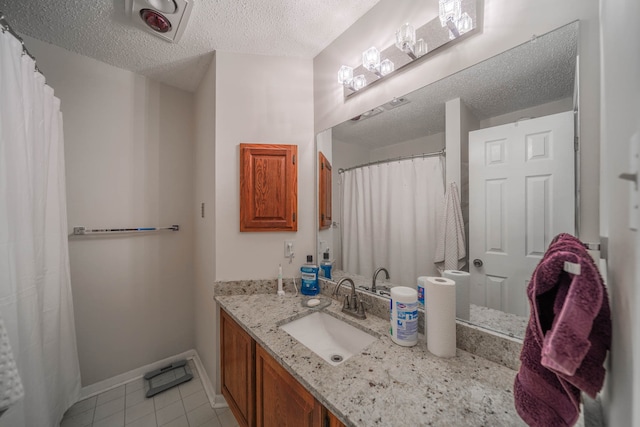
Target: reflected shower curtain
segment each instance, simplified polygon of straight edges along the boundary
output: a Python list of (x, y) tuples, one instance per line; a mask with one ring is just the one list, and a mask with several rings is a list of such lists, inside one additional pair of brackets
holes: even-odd
[(27, 427), (58, 426), (66, 409), (79, 398), (80, 379), (70, 282), (68, 249), (62, 120), (59, 101), (40, 73), (35, 71), (34, 61), (22, 52), (22, 44), (7, 32), (0, 33), (0, 309), (26, 395), (0, 417), (0, 426)]
[(403, 160), (367, 166), (343, 172), (342, 178), (342, 225), (343, 267), (345, 271), (370, 277), (378, 267), (388, 268), (393, 283), (416, 288), (417, 277), (438, 275), (433, 261), (436, 247), (436, 228), (439, 223), (444, 201), (443, 157), (430, 157)]

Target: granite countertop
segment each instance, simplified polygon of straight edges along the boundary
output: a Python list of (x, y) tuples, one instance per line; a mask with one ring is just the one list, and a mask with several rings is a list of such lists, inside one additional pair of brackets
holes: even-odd
[(512, 389), (516, 371), (459, 349), (455, 358), (447, 359), (438, 358), (427, 351), (424, 336), (420, 335), (418, 345), (411, 347), (399, 347), (388, 337), (389, 322), (375, 316), (360, 320), (343, 315), (336, 300), (324, 310), (353, 325), (377, 335), (379, 339), (369, 346), (360, 354), (353, 356), (338, 366), (332, 366), (281, 329), (279, 325), (316, 310), (302, 307), (300, 296), (264, 294), (250, 295), (216, 296), (216, 301), (268, 352), (324, 405), (348, 426), (524, 426), (514, 407)]

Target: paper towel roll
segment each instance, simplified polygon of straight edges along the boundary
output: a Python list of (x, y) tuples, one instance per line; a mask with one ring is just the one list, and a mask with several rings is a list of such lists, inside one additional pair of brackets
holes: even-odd
[(453, 280), (456, 284), (456, 317), (465, 320), (470, 320), (470, 273), (457, 270), (445, 270), (443, 273), (443, 277)]
[(426, 322), (425, 328), (427, 336), (427, 348), (433, 354), (439, 357), (455, 357), (456, 353), (456, 327), (455, 310), (456, 284), (453, 280), (441, 277), (428, 277), (425, 298), (426, 314), (425, 318)]

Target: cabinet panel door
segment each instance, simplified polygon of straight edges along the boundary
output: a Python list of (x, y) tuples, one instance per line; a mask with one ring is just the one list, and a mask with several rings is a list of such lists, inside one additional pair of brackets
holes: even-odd
[(319, 152), (319, 197), (318, 201), (319, 209), (319, 230), (328, 229), (332, 223), (332, 171), (331, 164), (323, 154), (322, 152)]
[(257, 231), (297, 231), (297, 145), (247, 144), (242, 143), (240, 149), (240, 231), (244, 232)]
[(308, 391), (267, 353), (260, 345), (256, 345), (256, 419), (258, 427), (320, 427), (322, 407)]
[(239, 424), (244, 427), (254, 426), (255, 378), (255, 342), (223, 309), (220, 312), (221, 328), (220, 344), (221, 348), (221, 372), (222, 392)]
[(326, 426), (331, 427), (346, 427), (346, 425), (341, 422), (336, 416), (325, 408), (326, 415), (325, 413), (325, 415), (327, 422)]

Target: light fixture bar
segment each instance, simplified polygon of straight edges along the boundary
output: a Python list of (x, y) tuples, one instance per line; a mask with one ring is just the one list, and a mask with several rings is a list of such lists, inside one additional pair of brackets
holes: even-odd
[(344, 66), (340, 69), (339, 76), (343, 74), (343, 68), (351, 68), (350, 80), (338, 78), (343, 87), (344, 97), (348, 98), (391, 76), (396, 72), (426, 57), (430, 57), (435, 51), (453, 42), (458, 42), (482, 26), (477, 17), (482, 16), (477, 10), (484, 4), (477, 0), (439, 0), (441, 11), (436, 17), (425, 24), (414, 29), (412, 24), (408, 23), (404, 24), (395, 32), (395, 43), (380, 51), (375, 47), (370, 48), (363, 52), (362, 56), (363, 64), (352, 68)]

